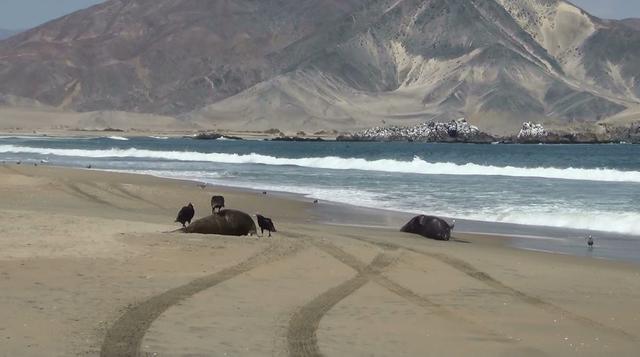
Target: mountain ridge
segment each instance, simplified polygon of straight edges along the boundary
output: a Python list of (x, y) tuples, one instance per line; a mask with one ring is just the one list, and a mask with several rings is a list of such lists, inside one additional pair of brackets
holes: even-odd
[(596, 123), (635, 110), (640, 104), (640, 65), (633, 60), (640, 50), (640, 32), (633, 21), (601, 20), (568, 2), (559, 0), (313, 0), (225, 1), (111, 0), (48, 23), (0, 43), (0, 93), (30, 98), (55, 107), (82, 111), (119, 110), (174, 115), (202, 126), (237, 129), (249, 128), (262, 130), (274, 127), (311, 130), (359, 128), (387, 123), (402, 125), (429, 120), (467, 118), (473, 123), (495, 132), (519, 129), (523, 121), (542, 121), (554, 124)]
[(6, 29), (0, 28), (0, 40), (3, 40), (12, 36), (20, 32), (19, 30)]

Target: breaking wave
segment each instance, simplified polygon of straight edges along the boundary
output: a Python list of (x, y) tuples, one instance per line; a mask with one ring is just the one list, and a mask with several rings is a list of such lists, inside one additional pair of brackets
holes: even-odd
[(107, 137), (108, 139), (122, 141), (128, 141), (129, 139), (124, 137), (118, 136), (111, 136)]
[[(305, 185), (284, 185), (249, 182), (238, 180), (237, 174), (226, 172), (185, 171), (141, 170), (112, 170), (116, 171), (150, 175), (159, 177), (202, 181), (217, 185), (253, 189), (258, 187), (262, 190), (295, 193), (309, 198), (370, 208), (379, 209), (381, 200), (386, 202), (385, 209), (401, 212), (420, 214), (426, 212), (445, 217), (455, 217), (486, 222), (505, 223), (533, 226), (538, 226), (573, 229), (608, 232), (631, 235), (640, 235), (640, 227), (637, 223), (640, 219), (640, 212), (618, 212), (593, 210), (586, 207), (579, 208), (570, 206), (556, 207), (495, 206), (469, 211), (464, 210), (453, 212), (441, 210), (437, 207), (424, 206), (410, 208), (400, 202), (394, 202), (384, 198), (380, 194), (361, 190), (334, 188), (323, 188)], [(235, 178), (231, 181), (225, 179)]]
[(63, 156), (101, 158), (142, 158), (166, 160), (198, 162), (212, 162), (234, 164), (256, 164), (303, 167), (340, 170), (356, 170), (435, 175), (501, 176), (557, 179), (586, 181), (625, 182), (640, 183), (640, 171), (626, 171), (603, 168), (561, 168), (545, 167), (529, 168), (525, 167), (481, 165), (473, 163), (461, 164), (446, 162), (428, 162), (416, 156), (412, 161), (403, 161), (390, 159), (368, 160), (359, 158), (325, 157), (286, 158), (257, 154), (202, 153), (198, 152), (172, 151), (157, 151), (132, 148), (128, 149), (120, 149), (116, 148), (101, 150), (38, 148), (9, 145), (0, 145), (0, 153), (26, 153)]
[(468, 219), (483, 221), (502, 223), (508, 223), (532, 226), (541, 226), (562, 228), (581, 229), (633, 235), (640, 235), (640, 228), (637, 223), (640, 221), (640, 214), (635, 212), (603, 212), (587, 210), (572, 210), (574, 211), (563, 210), (544, 212), (534, 212), (528, 211), (519, 207), (520, 210), (508, 214), (500, 213), (471, 214), (462, 216)]

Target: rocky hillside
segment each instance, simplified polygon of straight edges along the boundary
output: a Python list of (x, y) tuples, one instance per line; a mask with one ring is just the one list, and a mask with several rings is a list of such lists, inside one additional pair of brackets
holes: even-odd
[(598, 122), (640, 108), (640, 33), (634, 21), (603, 21), (562, 0), (205, 0), (112, 0), (51, 22), (0, 43), (0, 93), (35, 99), (48, 105), (81, 111), (118, 110), (177, 115), (200, 125), (234, 129), (348, 129), (382, 125), (411, 125), (429, 120), (448, 120), (462, 117), (492, 133), (518, 131), (524, 121), (541, 121), (556, 125)]

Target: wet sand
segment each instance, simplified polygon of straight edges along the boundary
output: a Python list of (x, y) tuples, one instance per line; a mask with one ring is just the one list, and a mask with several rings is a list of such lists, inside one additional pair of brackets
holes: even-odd
[[(11, 164), (0, 168), (0, 356), (124, 356), (128, 355), (189, 356), (262, 356), (266, 355), (389, 356), (444, 355), (509, 356), (601, 355), (636, 356), (640, 346), (640, 265), (519, 250), (508, 247), (509, 238), (454, 233), (455, 242), (436, 242), (397, 232), (396, 218), (382, 214), (375, 221), (380, 227), (357, 227), (322, 223), (330, 212), (357, 220), (363, 217), (356, 211), (349, 216), (322, 202), (318, 205), (282, 196), (214, 187), (200, 188), (195, 183), (142, 176)], [(252, 213), (260, 212), (273, 218), (279, 231), (273, 238), (208, 236), (165, 233), (179, 227), (172, 222), (180, 206), (192, 201), (200, 218), (210, 212), (209, 199), (212, 194), (224, 194), (228, 206)], [(364, 219), (356, 224), (372, 225)]]

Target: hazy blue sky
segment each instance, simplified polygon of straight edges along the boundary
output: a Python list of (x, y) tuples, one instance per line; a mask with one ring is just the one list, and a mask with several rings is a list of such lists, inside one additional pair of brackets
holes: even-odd
[(0, 0), (0, 28), (11, 29), (27, 29), (77, 10), (102, 2), (104, 0)]
[[(0, 28), (15, 29), (27, 29), (79, 9), (102, 2), (104, 0), (0, 0)], [(640, 17), (640, 0), (573, 0), (574, 3), (582, 7), (586, 10), (597, 16), (608, 18)]]
[(640, 17), (640, 0), (570, 0), (570, 1), (586, 10), (596, 16), (607, 18), (619, 19), (633, 17)]

